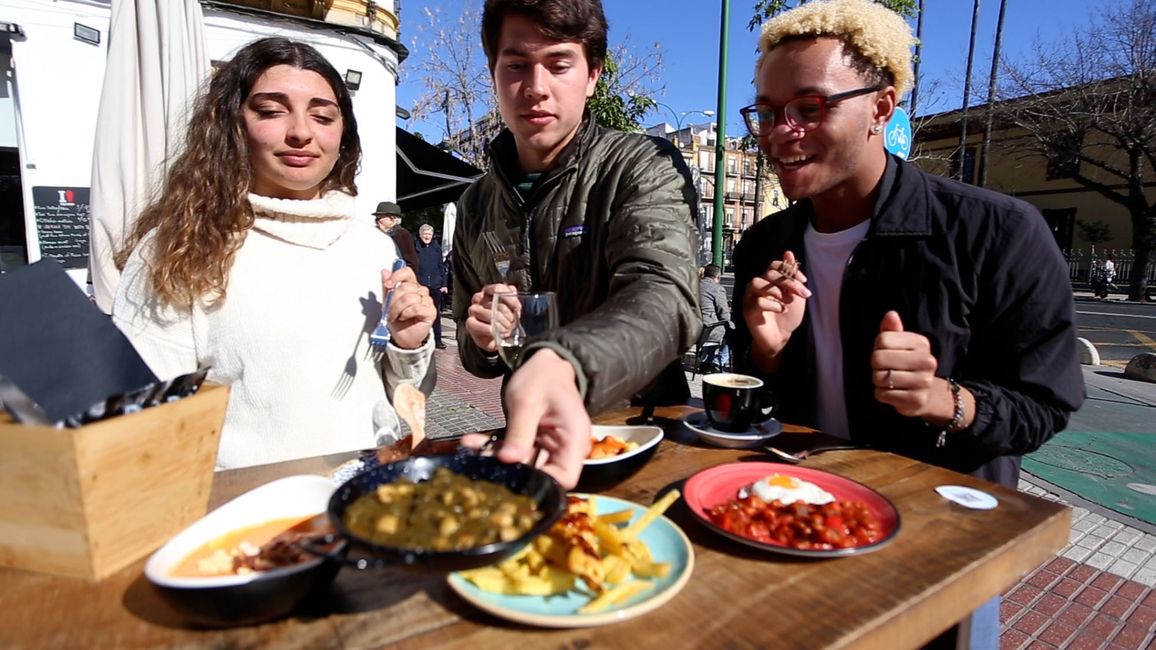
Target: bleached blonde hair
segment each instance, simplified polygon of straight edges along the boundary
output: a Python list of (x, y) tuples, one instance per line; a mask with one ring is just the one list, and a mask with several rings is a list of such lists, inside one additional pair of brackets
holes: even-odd
[(909, 91), (913, 83), (912, 48), (917, 42), (907, 22), (897, 13), (869, 0), (814, 0), (772, 18), (763, 25), (759, 42), (760, 55), (756, 67), (756, 71), (769, 52), (782, 43), (801, 37), (832, 37), (842, 41), (847, 52), (853, 56), (857, 54), (880, 72), (888, 76), (900, 99)]

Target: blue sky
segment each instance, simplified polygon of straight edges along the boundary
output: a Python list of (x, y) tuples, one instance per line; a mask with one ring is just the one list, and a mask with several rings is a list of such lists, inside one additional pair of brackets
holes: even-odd
[[(662, 46), (665, 90), (657, 99), (675, 112), (716, 109), (721, 3), (708, 0), (603, 0), (613, 43), (627, 35), (636, 54), (644, 53), (656, 42)], [(926, 0), (923, 33), (924, 46), (918, 114), (960, 108), (973, 2), (969, 0)], [(1014, 60), (1030, 55), (1033, 41), (1062, 42), (1089, 19), (1091, 9), (1114, 6), (1121, 0), (1008, 0), (1003, 46), (1004, 56)], [(751, 83), (758, 35), (746, 29), (754, 2), (732, 0), (730, 10), (726, 125), (729, 134), (742, 132), (737, 109), (751, 102), (754, 92)], [(1000, 0), (982, 0), (973, 74), (972, 104), (984, 102)], [(411, 60), (402, 64), (403, 68), (421, 56), (426, 43), (413, 41), (419, 34), (412, 26), (423, 7), (441, 7), (448, 16), (459, 16), (464, 6), (480, 6), (480, 0), (404, 0), (402, 18), (402, 39), (412, 52)], [(398, 104), (409, 107), (422, 91), (420, 77), (410, 72), (398, 87)], [(439, 140), (443, 129), (435, 120), (431, 123), (400, 123), (412, 131), (422, 131), (431, 140)], [(647, 125), (664, 121), (675, 124), (670, 110), (661, 107), (646, 118)], [(701, 115), (688, 115), (681, 123), (704, 120)]]

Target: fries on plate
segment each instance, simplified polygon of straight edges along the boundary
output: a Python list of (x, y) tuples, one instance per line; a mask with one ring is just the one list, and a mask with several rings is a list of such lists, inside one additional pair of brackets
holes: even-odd
[(625, 602), (653, 588), (652, 580), (668, 575), (671, 568), (668, 563), (654, 562), (649, 548), (639, 538), (639, 534), (666, 510), (681, 495), (674, 489), (646, 510), (634, 523), (627, 526), (631, 514), (629, 510), (603, 514), (595, 513), (592, 500), (570, 495), (566, 514), (546, 533), (538, 537), (519, 554), (495, 566), (461, 572), (461, 576), (484, 591), (508, 595), (551, 596), (576, 590), (592, 598), (578, 610), (580, 614), (596, 613)]

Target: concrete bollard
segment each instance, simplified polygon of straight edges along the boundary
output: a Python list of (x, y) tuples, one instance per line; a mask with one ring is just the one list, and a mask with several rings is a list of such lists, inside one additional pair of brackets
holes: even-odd
[(1126, 377), (1156, 383), (1156, 353), (1142, 353), (1133, 357), (1126, 366), (1124, 373)]
[(1100, 357), (1098, 352), (1094, 345), (1088, 340), (1079, 336), (1077, 340), (1079, 352), (1079, 360), (1082, 365), (1100, 365)]

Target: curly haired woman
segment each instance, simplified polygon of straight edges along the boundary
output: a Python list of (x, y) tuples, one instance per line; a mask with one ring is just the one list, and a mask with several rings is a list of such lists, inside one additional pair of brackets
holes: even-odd
[[(207, 92), (195, 104), (183, 152), (175, 161), (156, 200), (145, 209), (116, 260), (123, 273), (112, 316), (159, 377), (169, 377), (210, 365), (209, 381), (233, 385), (216, 464), (221, 469), (376, 446), (399, 430), (398, 419), (386, 396), (399, 383), (421, 383), (428, 371), (432, 376), (430, 328), (436, 313), (427, 290), (418, 284), (411, 268), (389, 273), (397, 252), (391, 240), (355, 218), (355, 174), (362, 154), (351, 99), (337, 71), (312, 47), (280, 38), (265, 38), (244, 47), (216, 73)], [(382, 295), (394, 291), (387, 320), (393, 339), (381, 354), (367, 340), (382, 314)]]

